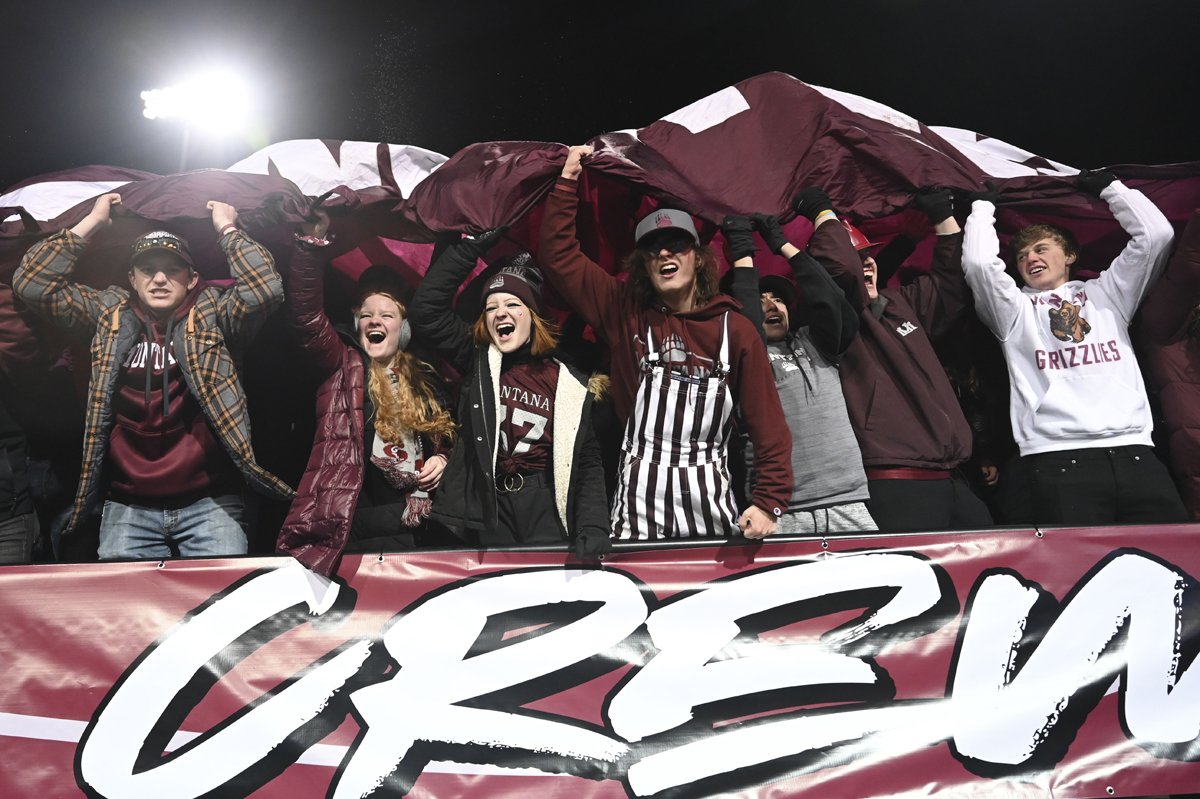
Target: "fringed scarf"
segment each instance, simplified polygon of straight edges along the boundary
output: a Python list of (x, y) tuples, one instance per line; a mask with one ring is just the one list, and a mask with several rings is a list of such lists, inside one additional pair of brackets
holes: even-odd
[[(404, 429), (399, 442), (385, 442), (376, 431), (372, 447), (371, 462), (383, 472), (389, 483), (396, 489), (406, 494), (406, 508), (401, 521), (405, 527), (416, 527), (430, 514), (432, 503), (428, 493), (418, 488), (418, 475), (425, 462), (420, 437), (412, 431)], [(395, 391), (399, 381), (398, 370), (388, 369), (392, 390)]]

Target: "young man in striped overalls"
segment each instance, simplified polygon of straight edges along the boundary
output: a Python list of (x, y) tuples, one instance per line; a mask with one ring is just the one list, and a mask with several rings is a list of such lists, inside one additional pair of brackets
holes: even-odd
[[(698, 240), (692, 219), (684, 211), (659, 209), (638, 222), (634, 251), (626, 260), (630, 280), (621, 282), (583, 254), (576, 236), (577, 180), (582, 171), (581, 158), (592, 151), (589, 147), (572, 147), (562, 174), (547, 201), (538, 256), (552, 285), (612, 348), (612, 390), (619, 423), (625, 427), (618, 487), (613, 509), (613, 533), (619, 538), (644, 539), (741, 534), (758, 539), (775, 532), (777, 520), (787, 509), (792, 490), (791, 437), (759, 333), (739, 312), (735, 300), (717, 291), (716, 255)], [(736, 410), (739, 423), (754, 446), (757, 479), (750, 506), (738, 514), (729, 477), (729, 443)]]

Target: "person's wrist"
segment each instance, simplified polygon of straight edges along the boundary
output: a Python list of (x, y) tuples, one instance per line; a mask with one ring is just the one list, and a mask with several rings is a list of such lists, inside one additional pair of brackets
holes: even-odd
[(831, 209), (825, 209), (817, 213), (813, 220), (814, 227), (817, 227), (827, 221), (838, 218), (836, 212)]
[(231, 230), (237, 230), (236, 223), (230, 222), (220, 227), (219, 232), (219, 237), (222, 238)]

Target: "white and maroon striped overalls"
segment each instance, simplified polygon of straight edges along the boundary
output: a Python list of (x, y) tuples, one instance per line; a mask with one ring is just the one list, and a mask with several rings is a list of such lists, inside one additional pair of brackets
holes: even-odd
[(727, 467), (727, 447), (732, 427), (733, 400), (727, 384), (729, 369), (728, 312), (724, 316), (719, 358), (711, 375), (706, 379), (673, 372), (662, 360), (651, 331), (647, 331), (647, 356), (622, 446), (621, 481), (613, 504), (613, 531), (621, 539), (649, 539), (691, 536), (727, 536), (736, 530), (737, 514)]

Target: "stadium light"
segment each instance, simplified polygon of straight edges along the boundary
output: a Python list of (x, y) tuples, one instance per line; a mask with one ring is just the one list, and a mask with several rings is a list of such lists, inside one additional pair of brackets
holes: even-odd
[(235, 133), (245, 127), (249, 117), (251, 98), (245, 83), (236, 76), (225, 72), (210, 72), (200, 74), (177, 85), (143, 91), (140, 95), (145, 104), (143, 115), (149, 119), (178, 119), (184, 123), (183, 140), (179, 171), (185, 171), (189, 138), (192, 129), (196, 128), (213, 135)]
[(207, 73), (195, 77), (178, 85), (143, 91), (141, 97), (145, 103), (143, 115), (149, 119), (166, 118), (180, 118), (189, 124), (222, 132), (241, 128), (247, 120), (250, 104), (250, 98), (245, 83), (235, 76), (225, 73)]

